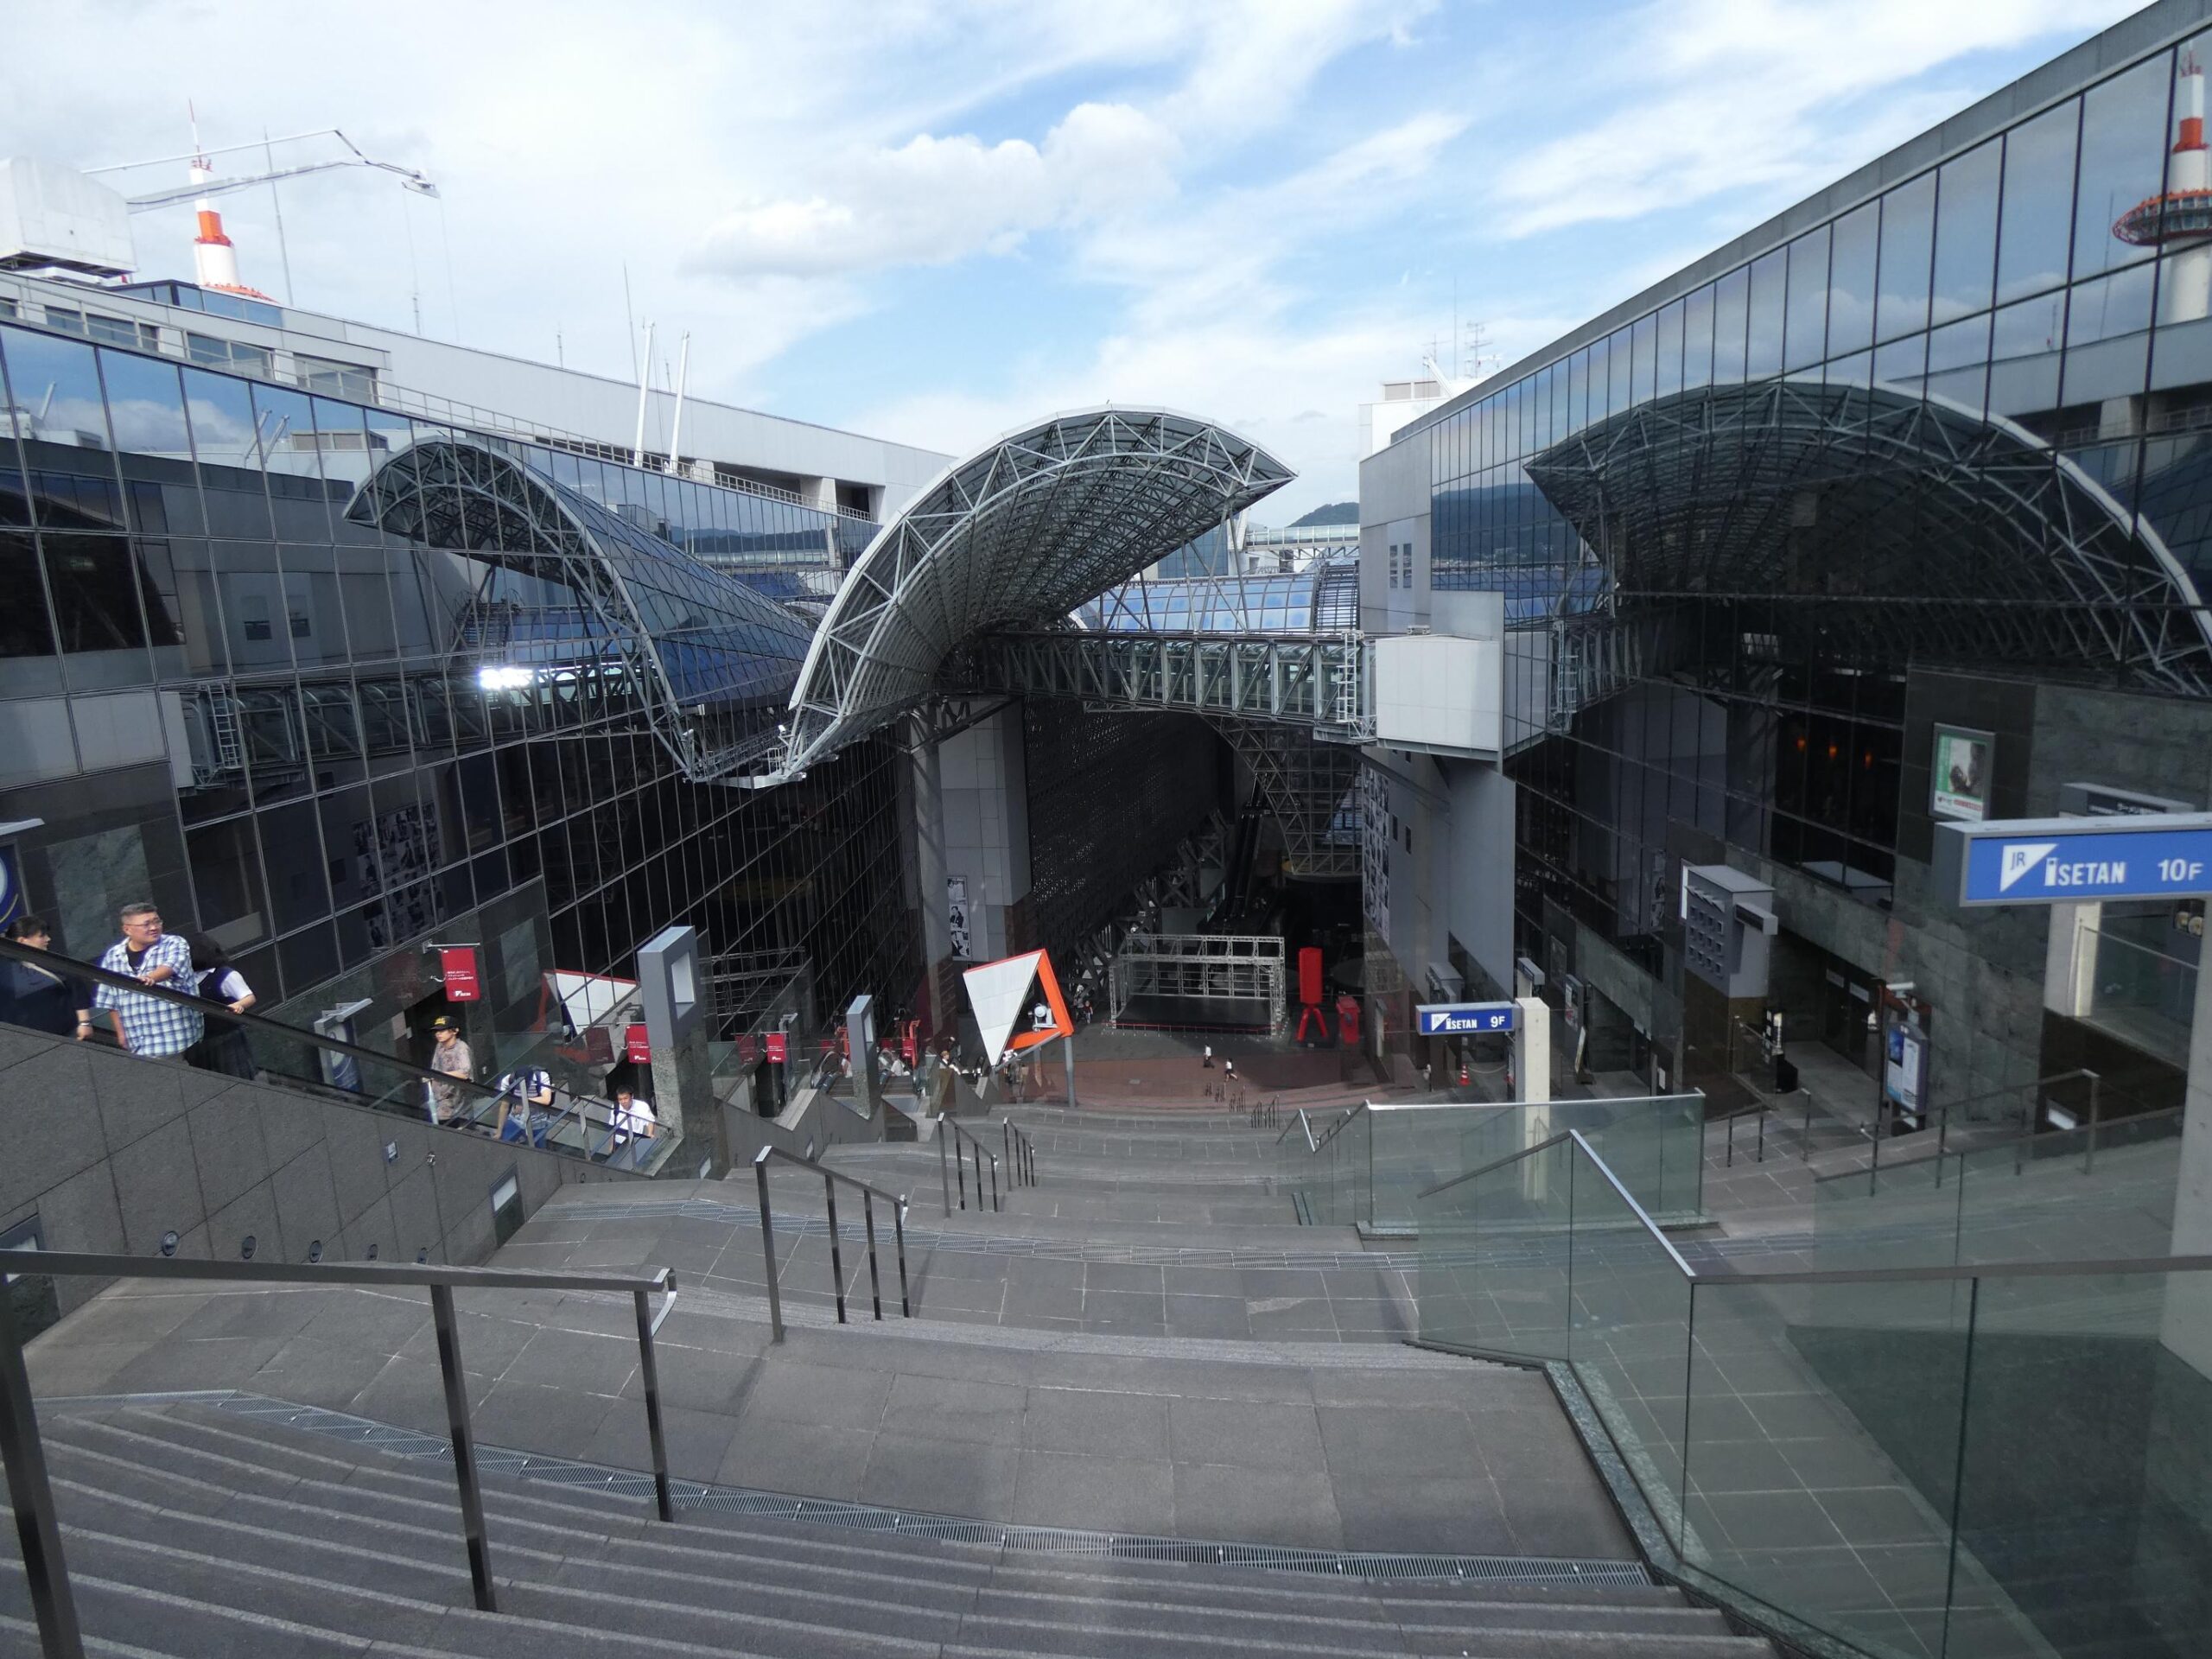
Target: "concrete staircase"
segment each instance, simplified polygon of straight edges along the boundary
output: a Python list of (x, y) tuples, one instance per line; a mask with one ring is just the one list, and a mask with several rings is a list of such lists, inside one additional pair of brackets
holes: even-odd
[[(752, 1182), (666, 1182), (566, 1193), (534, 1217), (492, 1265), (673, 1268), (683, 1294), (658, 1341), (678, 1520), (658, 1522), (639, 1478), (640, 1414), (624, 1309), (583, 1294), (464, 1294), (464, 1342), (499, 1611), (474, 1607), (423, 1301), (373, 1291), (107, 1293), (29, 1351), (68, 1564), (92, 1653), (124, 1659), (321, 1655), (933, 1656), (1272, 1655), (1624, 1656), (1624, 1659), (1756, 1659), (1771, 1649), (1649, 1577), (1540, 1376), (1403, 1347), (1380, 1313), (1307, 1329), (1299, 1308), (1403, 1307), (1402, 1268), (1367, 1272), (1351, 1230), (1295, 1227), (1272, 1181), (1275, 1132), (1220, 1113), (1209, 1121), (1020, 1111), (1042, 1178), (996, 1211), (937, 1216), (935, 1146), (837, 1147), (834, 1166), (913, 1195), (908, 1223), (917, 1319), (833, 1325), (820, 1179), (786, 1169), (773, 1182), (789, 1337), (768, 1341)], [(39, 1651), (12, 1537), (0, 1544), (0, 1659)], [(840, 1203), (854, 1318), (868, 1319), (858, 1217)], [(1219, 1336), (1199, 1336), (1176, 1307), (1205, 1302), (1237, 1312)]]
[[(451, 1481), (257, 1421), (248, 1427), (194, 1402), (52, 1408), (44, 1427), (81, 1612), (98, 1653), (301, 1656), (420, 1654), (622, 1656), (680, 1654), (814, 1656), (1184, 1656), (1194, 1653), (1350, 1655), (1623, 1655), (1642, 1659), (1731, 1659), (1764, 1651), (1673, 1591), (1653, 1586), (1401, 1581), (1253, 1572), (1132, 1559), (1022, 1559), (999, 1545), (845, 1532), (694, 1510), (674, 1529), (655, 1523), (645, 1502), (493, 1480), (486, 1495), (500, 1611), (474, 1608)], [(22, 1580), (0, 1577), (0, 1655), (36, 1654)]]

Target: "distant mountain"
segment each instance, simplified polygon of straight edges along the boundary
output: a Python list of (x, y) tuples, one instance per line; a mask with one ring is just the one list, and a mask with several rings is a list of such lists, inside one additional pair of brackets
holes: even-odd
[(1313, 509), (1294, 520), (1290, 527), (1300, 527), (1313, 525), (1357, 525), (1359, 522), (1358, 504), (1355, 501), (1325, 504)]

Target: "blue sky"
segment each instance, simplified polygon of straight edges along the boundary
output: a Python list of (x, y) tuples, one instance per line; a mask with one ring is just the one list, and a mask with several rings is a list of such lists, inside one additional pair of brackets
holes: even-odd
[[(332, 126), (440, 181), (443, 200), (428, 203), (366, 172), (334, 173), (287, 188), (282, 209), (298, 304), (405, 327), (526, 356), (632, 374), (622, 274), (663, 354), (688, 329), (694, 391), (956, 452), (1041, 412), (1102, 401), (1160, 402), (1224, 421), (1273, 449), (1301, 474), (1265, 511), (1279, 518), (1354, 492), (1357, 404), (1452, 340), (1454, 302), (1509, 361), (2135, 10), (2100, 0), (1674, 0), (1649, 5), (1468, 3), (1465, 0), (1117, 0), (1116, 5), (863, 0), (709, 5), (162, 3), (62, 7), (14, 38), (0, 80), (0, 149), (86, 165), (177, 153), (192, 98), (210, 144)], [(274, 222), (263, 193), (225, 203), (248, 281), (281, 293)], [(188, 274), (188, 219), (180, 210), (137, 221), (145, 275)], [(123, 180), (134, 191), (168, 181), (174, 166)]]

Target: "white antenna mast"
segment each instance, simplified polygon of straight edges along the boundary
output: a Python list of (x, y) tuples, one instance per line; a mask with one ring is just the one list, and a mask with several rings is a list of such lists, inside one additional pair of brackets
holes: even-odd
[(654, 324), (649, 318), (645, 324), (645, 346), (639, 369), (639, 391), (632, 465), (642, 468), (649, 389), (649, 380)]
[(689, 334), (687, 330), (681, 338), (674, 392), (674, 410), (671, 432), (668, 471), (672, 474), (680, 473), (681, 467), (679, 445), (688, 365)]

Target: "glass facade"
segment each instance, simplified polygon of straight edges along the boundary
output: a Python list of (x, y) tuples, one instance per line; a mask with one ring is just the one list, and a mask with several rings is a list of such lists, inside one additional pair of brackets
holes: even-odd
[(893, 753), (867, 742), (772, 791), (696, 781), (738, 742), (771, 741), (811, 626), (772, 596), (806, 569), (835, 573), (849, 528), (835, 515), (54, 333), (0, 324), (0, 820), (43, 819), (20, 839), (34, 906), (57, 912), (60, 949), (88, 956), (107, 943), (116, 902), (150, 894), (175, 927), (208, 931), (235, 953), (266, 1009), (370, 963), (542, 885), (552, 969), (622, 975), (637, 944), (670, 923), (696, 925), (713, 957), (803, 952), (823, 996), (904, 990), (916, 955), (899, 891)]
[(1616, 681), (1519, 745), (1517, 950), (1535, 956), (1570, 915), (1656, 974), (1677, 863), (1734, 847), (1792, 866), (1863, 899), (1886, 899), (1897, 874), (1908, 678), (1929, 667), (2202, 697), (2208, 620), (2196, 595), (2212, 578), (2212, 247), (2200, 222), (2205, 152), (2176, 143), (2212, 35), (2137, 61), (1718, 275), (1687, 279), (1657, 305), (1442, 414), (1410, 441), (1431, 445), (1433, 586), (1504, 591), (1512, 620), (1641, 630)]
[(1344, 631), (1357, 626), (1357, 558), (1351, 556), (1319, 560), (1305, 571), (1228, 575), (1141, 578), (1107, 591), (1078, 612), (1090, 626), (1116, 632), (1296, 633)]

